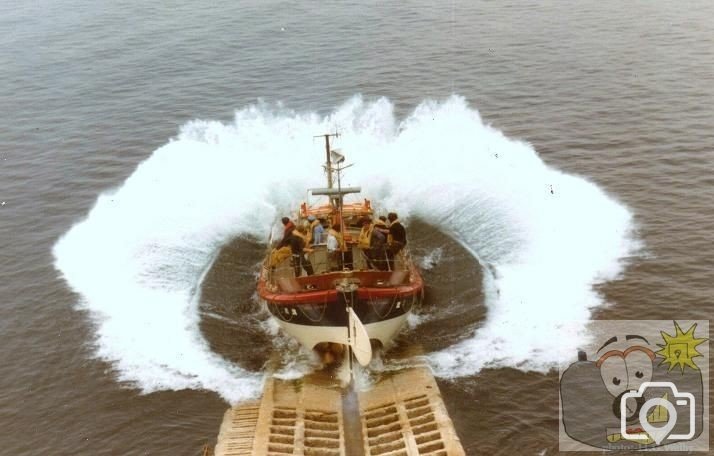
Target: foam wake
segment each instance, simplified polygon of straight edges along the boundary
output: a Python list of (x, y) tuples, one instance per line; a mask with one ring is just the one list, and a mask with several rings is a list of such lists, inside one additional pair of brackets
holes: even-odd
[(221, 245), (238, 235), (252, 235), (264, 239), (276, 217), (291, 210), (305, 196), (305, 188), (322, 186), (320, 144), (313, 135), (337, 129), (342, 134), (338, 145), (356, 165), (346, 173), (344, 183), (362, 185), (364, 195), (379, 201), (405, 218), (416, 215), (449, 234), (475, 255), (491, 274), (486, 274), (488, 320), (466, 341), (430, 356), (440, 375), (466, 375), (488, 365), (543, 369), (558, 361), (557, 351), (572, 349), (579, 343), (579, 334), (566, 341), (549, 337), (554, 327), (565, 321), (589, 319), (590, 309), (603, 303), (592, 284), (616, 277), (632, 248), (630, 212), (594, 184), (546, 166), (529, 145), (509, 139), (482, 122), (478, 114), (459, 96), (440, 102), (423, 102), (405, 121), (396, 121), (391, 103), (384, 98), (367, 104), (357, 95), (326, 117), (261, 105), (250, 106), (237, 112), (233, 123), (194, 121), (183, 126), (177, 138), (155, 151), (118, 189), (102, 193), (86, 219), (76, 224), (54, 246), (56, 266), (71, 287), (81, 295), (80, 305), (90, 311), (96, 325), (96, 355), (114, 364), (119, 378), (148, 392), (163, 389), (203, 388), (216, 391), (232, 402), (258, 393), (261, 374), (243, 369), (212, 353), (198, 330), (198, 292), (202, 278)]

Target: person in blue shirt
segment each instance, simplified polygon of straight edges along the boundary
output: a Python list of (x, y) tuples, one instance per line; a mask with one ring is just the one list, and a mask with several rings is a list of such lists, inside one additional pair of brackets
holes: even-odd
[(311, 234), (312, 232), (311, 243), (313, 245), (320, 244), (324, 242), (324, 238), (323, 240), (325, 230), (322, 224), (321, 220), (317, 219), (314, 215), (310, 215), (307, 219), (310, 224)]

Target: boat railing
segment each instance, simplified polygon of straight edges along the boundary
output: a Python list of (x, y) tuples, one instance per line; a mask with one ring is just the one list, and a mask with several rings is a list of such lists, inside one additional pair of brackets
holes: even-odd
[(351, 271), (332, 271), (321, 274), (294, 277), (286, 275), (275, 278), (276, 284), (268, 287), (271, 293), (295, 293), (334, 290), (339, 284), (343, 284), (345, 280), (360, 287), (380, 289), (396, 287), (409, 284), (411, 280), (411, 274), (407, 271), (349, 270)]
[[(307, 255), (312, 267), (315, 276), (344, 271), (371, 272), (386, 272), (390, 273), (400, 271), (408, 272), (414, 265), (409, 251), (406, 247), (396, 254), (392, 263), (387, 260), (386, 249), (383, 256), (368, 258), (367, 254), (355, 244), (350, 244), (351, 258), (348, 254), (345, 264), (340, 265), (341, 261), (336, 261), (327, 251), (325, 244), (313, 246), (312, 251)], [(293, 279), (307, 276), (307, 271), (302, 267), (297, 275), (293, 256), (289, 255), (276, 265), (270, 266), (270, 254), (263, 263), (264, 277), (269, 285), (276, 289), (280, 288), (278, 283), (287, 279)]]

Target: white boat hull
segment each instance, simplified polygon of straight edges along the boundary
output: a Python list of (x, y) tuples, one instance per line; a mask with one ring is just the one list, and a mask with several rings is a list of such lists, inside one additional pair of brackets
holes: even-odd
[[(291, 323), (276, 319), (281, 328), (287, 333), (298, 340), (305, 347), (312, 349), (318, 344), (324, 342), (329, 342), (347, 344), (347, 326), (322, 326), (302, 325)], [(364, 326), (370, 339), (378, 339), (384, 347), (393, 339), (405, 323), (407, 316), (410, 312), (407, 312), (394, 318), (377, 322), (366, 324)]]

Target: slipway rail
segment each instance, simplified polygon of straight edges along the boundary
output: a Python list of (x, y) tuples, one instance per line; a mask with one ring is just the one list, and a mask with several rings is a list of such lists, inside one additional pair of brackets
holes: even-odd
[(442, 399), (437, 385), (428, 367), (418, 366), (388, 374), (369, 390), (356, 393), (356, 404), (352, 401), (348, 392), (332, 385), (313, 382), (304, 379), (288, 381), (271, 378), (266, 381), (261, 400), (236, 405), (225, 412), (214, 454), (220, 456), (264, 455), (343, 456), (361, 455), (368, 456), (461, 456), (465, 454)]

